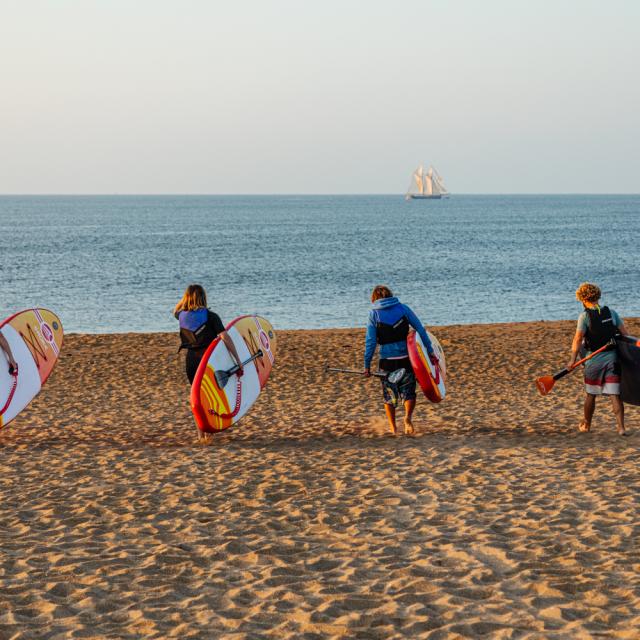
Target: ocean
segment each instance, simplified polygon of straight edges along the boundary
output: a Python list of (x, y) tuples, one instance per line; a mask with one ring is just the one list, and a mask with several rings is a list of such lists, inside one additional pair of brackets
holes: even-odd
[(190, 282), (202, 283), (208, 292), (209, 306), (227, 322), (241, 314), (258, 313), (270, 319), (276, 328), (327, 328), (365, 326), (371, 290), (375, 284), (386, 284), (429, 325), (566, 319), (576, 318), (581, 309), (573, 296), (577, 285), (587, 279), (603, 288), (603, 300), (625, 316), (640, 316), (640, 196), (598, 195), (455, 195), (446, 200), (405, 202), (401, 196), (0, 196), (0, 319), (31, 305), (49, 308), (59, 315), (67, 332), (98, 333), (171, 331), (177, 328), (171, 310)]

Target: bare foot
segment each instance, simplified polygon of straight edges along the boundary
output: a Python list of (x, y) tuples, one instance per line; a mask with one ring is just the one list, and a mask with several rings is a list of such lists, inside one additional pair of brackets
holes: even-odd
[(578, 431), (584, 433), (585, 433), (589, 432), (591, 428), (591, 424), (586, 422), (587, 421), (583, 420), (579, 423), (578, 427)]
[(389, 433), (394, 436), (397, 435), (397, 429), (395, 425), (390, 425), (389, 428)]
[(415, 431), (413, 425), (410, 421), (405, 420), (404, 423), (404, 433), (409, 436), (414, 435)]

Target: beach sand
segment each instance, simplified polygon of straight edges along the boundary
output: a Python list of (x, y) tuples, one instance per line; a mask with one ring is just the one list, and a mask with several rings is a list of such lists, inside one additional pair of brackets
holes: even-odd
[[(69, 335), (52, 378), (29, 408), (0, 433), (0, 639), (9, 638), (473, 638), (638, 638), (640, 634), (640, 408), (627, 407), (628, 438), (617, 437), (609, 402), (599, 405), (591, 434), (577, 434), (582, 398), (580, 373), (559, 382), (547, 398), (538, 396), (532, 380), (565, 366), (574, 322), (535, 323), (441, 327), (434, 329), (446, 352), (450, 376), (448, 398), (439, 406), (420, 398), (415, 418), (416, 438), (387, 436), (378, 381), (325, 373), (325, 364), (360, 368), (364, 335), (362, 330), (281, 331), (276, 367), (263, 396), (240, 425), (214, 437), (212, 446), (197, 446), (182, 363), (176, 355), (177, 335)], [(640, 333), (640, 320), (628, 322), (631, 332)]]

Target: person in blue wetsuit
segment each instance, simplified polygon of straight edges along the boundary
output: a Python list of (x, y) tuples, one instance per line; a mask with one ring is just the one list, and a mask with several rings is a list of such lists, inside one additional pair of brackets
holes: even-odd
[[(183, 296), (174, 309), (174, 315), (179, 322), (181, 342), (180, 349), (187, 348), (186, 365), (186, 372), (190, 383), (192, 383), (201, 360), (207, 348), (215, 338), (219, 337), (224, 343), (235, 362), (240, 366), (241, 362), (233, 342), (227, 333), (219, 316), (207, 308), (206, 292), (202, 286), (197, 284), (191, 284), (187, 288)], [(237, 375), (241, 376), (243, 372), (241, 368)]]
[(379, 369), (389, 373), (404, 367), (406, 373), (397, 384), (391, 385), (386, 379), (382, 380), (384, 405), (391, 433), (395, 435), (397, 431), (395, 403), (392, 396), (396, 394), (403, 402), (405, 411), (404, 422), (404, 433), (411, 436), (414, 432), (412, 417), (416, 402), (416, 379), (408, 356), (407, 337), (411, 327), (419, 334), (427, 350), (430, 360), (435, 364), (438, 360), (428, 335), (419, 319), (411, 309), (396, 298), (388, 287), (380, 285), (374, 288), (371, 296), (372, 308), (369, 314), (366, 334), (364, 362), (365, 369), (364, 376), (371, 376), (370, 366), (377, 346), (380, 345), (379, 354)]

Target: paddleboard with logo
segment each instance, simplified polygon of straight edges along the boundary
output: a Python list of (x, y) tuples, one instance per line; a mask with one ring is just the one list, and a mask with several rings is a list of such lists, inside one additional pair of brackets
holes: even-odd
[(191, 406), (197, 426), (203, 432), (211, 433), (221, 431), (230, 427), (246, 415), (258, 398), (268, 379), (275, 361), (276, 339), (272, 325), (264, 318), (256, 315), (240, 316), (227, 325), (226, 330), (232, 340), (242, 362), (245, 362), (243, 376), (227, 373), (234, 368), (235, 363), (221, 339), (217, 338), (211, 343), (201, 361), (193, 381), (191, 391)]
[(7, 340), (18, 366), (16, 371), (9, 373), (9, 365), (4, 351), (0, 349), (0, 427), (9, 423), (24, 409), (39, 392), (51, 373), (58, 359), (63, 341), (63, 329), (60, 319), (49, 310), (36, 308), (19, 312), (0, 323), (0, 331)]
[(439, 364), (434, 366), (429, 359), (427, 350), (422, 341), (419, 334), (415, 332), (410, 333), (407, 340), (409, 358), (418, 383), (424, 394), (431, 402), (436, 403), (441, 402), (446, 396), (446, 363), (443, 349), (438, 341), (432, 333), (427, 331), (435, 352), (439, 360)]

